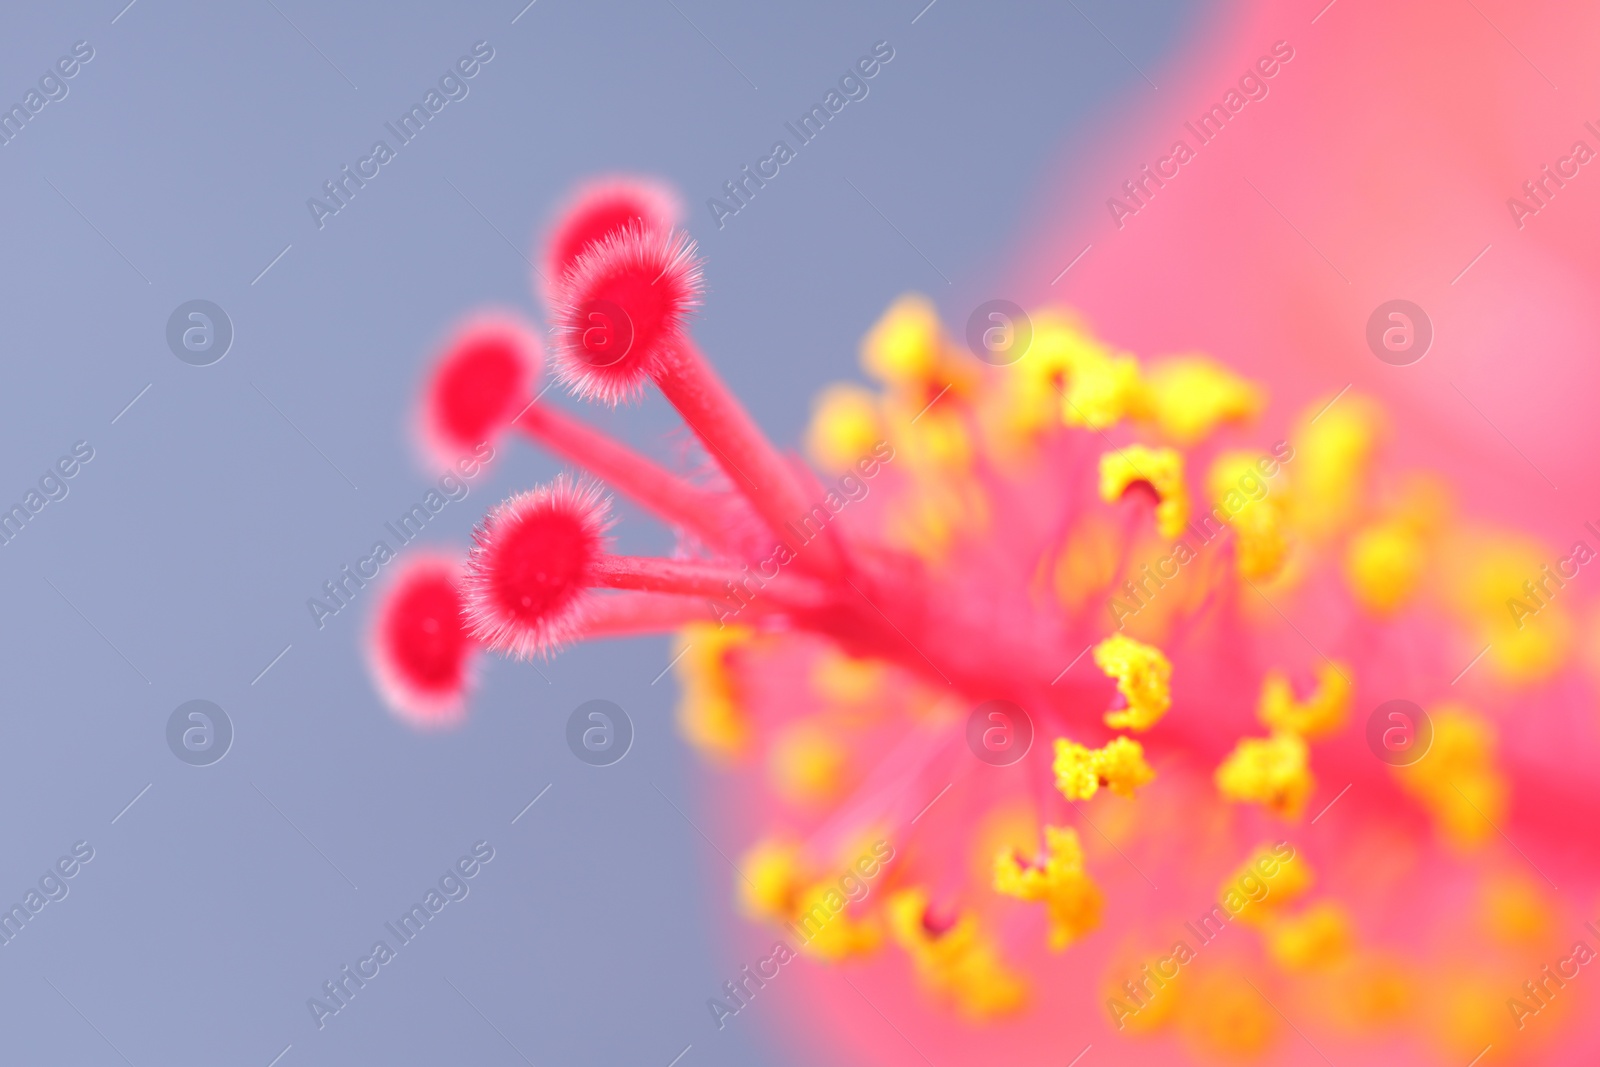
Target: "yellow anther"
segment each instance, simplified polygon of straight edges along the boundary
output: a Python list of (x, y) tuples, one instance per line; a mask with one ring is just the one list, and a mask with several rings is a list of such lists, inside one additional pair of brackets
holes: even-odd
[(976, 480), (964, 475), (956, 477), (935, 469), (918, 478), (915, 492), (890, 502), (886, 521), (889, 541), (895, 546), (910, 551), (931, 564), (942, 563), (963, 535), (983, 530), (989, 521), (990, 507), (989, 500)]
[(1313, 905), (1295, 916), (1279, 919), (1271, 924), (1266, 933), (1267, 948), (1273, 959), (1286, 970), (1301, 971), (1323, 968), (1341, 961), (1350, 951), (1354, 942), (1353, 925), (1346, 911), (1334, 902), (1323, 901)]
[(752, 847), (741, 860), (740, 868), (746, 876), (737, 885), (743, 907), (747, 914), (772, 922), (789, 921), (803, 887), (804, 875), (799, 844), (784, 841), (765, 840)]
[(1029, 348), (1004, 376), (1005, 390), (993, 428), (1003, 437), (1027, 440), (1061, 425), (1063, 397), (1077, 350), (1092, 342), (1072, 319), (1058, 312), (1046, 310), (1032, 316), (1033, 337)]
[(886, 672), (883, 664), (876, 660), (855, 658), (829, 648), (820, 655), (812, 668), (811, 675), (812, 688), (821, 697), (832, 704), (857, 705), (876, 697), (882, 690)]
[(744, 911), (752, 916), (789, 929), (803, 951), (820, 958), (837, 959), (870, 951), (880, 944), (882, 933), (879, 921), (870, 915), (860, 918), (849, 913), (850, 900), (841, 890), (842, 880), (819, 881), (803, 862), (800, 845), (789, 841), (767, 840), (756, 845), (741, 859), (740, 868), (744, 875), (738, 887)]
[(1308, 747), (1303, 739), (1293, 733), (1279, 732), (1268, 738), (1243, 738), (1215, 773), (1216, 786), (1225, 798), (1237, 802), (1259, 803), (1283, 818), (1298, 819), (1314, 787), (1314, 780), (1308, 769)]
[(1151, 409), (1137, 361), (1130, 356), (1114, 354), (1073, 317), (1048, 309), (1033, 316), (1033, 337), (1030, 346), (1015, 366), (1015, 383), (1008, 408), (1022, 433), (1037, 432), (1056, 424), (1102, 430), (1125, 418), (1143, 418)]
[(1251, 580), (1265, 580), (1274, 577), (1282, 567), (1288, 550), (1285, 516), (1286, 494), (1282, 485), (1274, 483), (1285, 476), (1273, 457), (1244, 452), (1228, 452), (1214, 462), (1207, 476), (1208, 495), (1213, 503), (1211, 518), (1231, 524), (1237, 539), (1237, 566), (1240, 574)]
[(1332, 981), (1328, 1005), (1332, 1018), (1341, 1025), (1356, 1033), (1386, 1029), (1410, 1013), (1419, 983), (1398, 960), (1371, 953), (1357, 952), (1354, 958), (1328, 976)]
[(863, 339), (861, 353), (862, 367), (873, 377), (898, 389), (919, 388), (938, 378), (944, 359), (943, 331), (934, 305), (925, 296), (909, 294), (897, 299)]
[(1264, 679), (1258, 709), (1258, 717), (1263, 724), (1276, 731), (1290, 731), (1312, 739), (1337, 732), (1345, 723), (1351, 703), (1352, 689), (1345, 668), (1332, 664), (1322, 664), (1317, 671), (1318, 678), (1317, 689), (1302, 702), (1296, 699), (1287, 676), (1277, 671), (1269, 672)]
[[(1526, 1022), (1508, 1009), (1509, 1003), (1520, 1004), (1526, 1010), (1532, 1003), (1514, 984), (1509, 990), (1503, 969), (1489, 970), (1486, 963), (1479, 969), (1457, 967), (1443, 971), (1440, 981), (1431, 982), (1424, 995), (1431, 1010), (1421, 1017), (1428, 1022), (1441, 1055), (1458, 1062), (1467, 1062), (1491, 1043), (1503, 1048), (1515, 1041), (1520, 1034), (1516, 1022)], [(1546, 1003), (1560, 1011), (1564, 1001), (1558, 998)], [(1508, 999), (1508, 993), (1521, 994)]]
[(676, 670), (682, 687), (677, 720), (687, 740), (706, 755), (720, 762), (732, 762), (746, 752), (752, 733), (749, 718), (740, 701), (729, 661), (753, 640), (753, 631), (747, 627), (732, 625), (721, 627), (709, 622), (688, 624), (680, 632), (677, 644), (680, 650)]
[[(1527, 684), (1546, 679), (1563, 665), (1573, 643), (1575, 626), (1570, 609), (1574, 602), (1570, 591), (1563, 588), (1571, 580), (1558, 573), (1563, 554), (1535, 541), (1502, 536), (1463, 538), (1445, 567), (1448, 573), (1461, 576), (1448, 586), (1458, 611), (1478, 627), (1480, 643), (1489, 645), (1486, 663), (1508, 681)], [(1592, 550), (1585, 557), (1573, 552), (1572, 561), (1592, 556)]]
[(1086, 346), (1076, 353), (1069, 368), (1066, 390), (1061, 406), (1063, 422), (1069, 426), (1098, 430), (1106, 429), (1124, 418), (1140, 418), (1148, 411), (1148, 402), (1137, 361), (1132, 356), (1107, 354), (1098, 344)]
[(1231, 913), (1244, 922), (1259, 925), (1267, 922), (1307, 891), (1314, 882), (1314, 875), (1308, 863), (1285, 842), (1260, 845), (1219, 889), (1218, 900)]
[(1293, 510), (1297, 525), (1314, 540), (1323, 540), (1347, 529), (1359, 517), (1371, 461), (1381, 427), (1381, 418), (1375, 405), (1359, 395), (1346, 394), (1330, 404), (1323, 400), (1311, 406), (1292, 438), (1296, 449)]
[(818, 724), (802, 721), (786, 728), (773, 740), (768, 759), (769, 772), (774, 790), (783, 798), (797, 805), (817, 805), (837, 799), (848, 781), (848, 753), (842, 742)]
[(1520, 876), (1502, 874), (1493, 876), (1483, 888), (1482, 903), (1486, 925), (1496, 937), (1507, 944), (1537, 946), (1554, 931), (1552, 919), (1557, 911), (1547, 894), (1531, 880)]
[(815, 401), (811, 422), (807, 431), (807, 447), (810, 454), (822, 469), (831, 474), (856, 473), (857, 464), (865, 460), (871, 463), (874, 446), (886, 439), (885, 425), (874, 394), (857, 386), (839, 384), (828, 387)]
[(895, 406), (893, 436), (898, 446), (899, 458), (918, 472), (941, 478), (969, 468), (973, 449), (972, 437), (960, 410), (955, 407), (949, 395), (936, 399), (937, 393), (925, 400), (916, 398), (920, 403)]
[[(1207, 970), (1198, 975), (1196, 985), (1181, 991), (1180, 1024), (1186, 1036), (1212, 1058), (1236, 1061), (1254, 1060), (1278, 1039), (1279, 1016), (1246, 979), (1245, 973), (1230, 965), (1217, 970)], [(1260, 986), (1264, 980), (1258, 974), (1253, 984)]]
[(1108, 712), (1104, 720), (1108, 726), (1142, 731), (1150, 728), (1166, 713), (1171, 703), (1171, 663), (1160, 650), (1116, 633), (1095, 646), (1093, 656), (1096, 665), (1108, 676), (1117, 679), (1119, 693), (1127, 705), (1124, 709)]
[(1401, 785), (1429, 809), (1446, 839), (1465, 849), (1479, 844), (1496, 834), (1494, 827), (1503, 819), (1509, 791), (1504, 778), (1494, 764), (1495, 741), (1493, 727), (1480, 716), (1459, 705), (1446, 705), (1429, 710), (1433, 734), (1432, 745), (1424, 758), (1408, 767), (1395, 768)]
[(1243, 422), (1255, 418), (1265, 403), (1264, 392), (1260, 387), (1202, 356), (1186, 356), (1152, 362), (1147, 377), (1149, 399), (1153, 417), (1162, 430), (1181, 443), (1191, 444), (1204, 438), (1218, 425), (1225, 422)]
[(994, 866), (994, 887), (999, 893), (1029, 902), (1041, 902), (1046, 905), (1049, 923), (1049, 946), (1058, 952), (1099, 925), (1103, 901), (1101, 892), (1083, 868), (1083, 856), (1076, 832), (1069, 828), (1045, 826), (1046, 851), (1041, 863), (1022, 863), (1014, 849), (1004, 850), (997, 855)]
[(828, 960), (838, 960), (872, 952), (882, 941), (881, 921), (874, 915), (863, 917), (853, 916), (848, 909), (850, 901), (841, 893), (838, 881), (818, 883), (807, 888), (799, 896), (791, 921), (791, 929), (801, 940), (800, 949), (815, 957)]
[(1408, 601), (1418, 586), (1426, 561), (1425, 546), (1421, 535), (1412, 523), (1395, 518), (1365, 527), (1352, 537), (1346, 554), (1345, 571), (1348, 582), (1358, 602), (1372, 613), (1381, 616), (1391, 615)]
[(1125, 737), (1117, 737), (1101, 749), (1091, 749), (1065, 739), (1055, 740), (1055, 757), (1053, 766), (1057, 787), (1068, 800), (1084, 800), (1092, 798), (1102, 785), (1123, 796), (1133, 797), (1137, 788), (1153, 780), (1155, 774), (1144, 760), (1142, 746), (1137, 742)]
[(1183, 455), (1173, 448), (1149, 448), (1139, 445), (1131, 445), (1102, 454), (1100, 462), (1100, 495), (1103, 501), (1112, 502), (1120, 499), (1130, 486), (1140, 483), (1148, 484), (1158, 497), (1156, 511), (1157, 527), (1163, 538), (1174, 539), (1181, 535), (1188, 521), (1190, 502), (1184, 478)]
[(890, 927), (895, 939), (909, 955), (924, 987), (940, 997), (952, 1001), (966, 1017), (982, 1020), (1014, 1011), (1022, 1006), (1026, 998), (1026, 987), (1021, 977), (1007, 968), (971, 913), (965, 913), (945, 924), (930, 916), (928, 895), (922, 889), (908, 889), (893, 895), (888, 904)]

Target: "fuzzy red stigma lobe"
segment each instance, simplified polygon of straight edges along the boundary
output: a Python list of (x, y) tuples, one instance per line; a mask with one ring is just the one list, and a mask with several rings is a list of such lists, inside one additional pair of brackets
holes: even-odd
[(638, 396), (646, 379), (659, 375), (680, 342), (686, 317), (698, 303), (703, 283), (693, 241), (683, 233), (655, 232), (633, 226), (590, 247), (573, 267), (563, 288), (562, 307), (556, 312), (557, 372), (579, 395), (613, 404)]
[(606, 551), (607, 508), (598, 486), (561, 476), (547, 486), (519, 494), (498, 505), (475, 534), (466, 583), (468, 610), (474, 635), (496, 650), (507, 650), (520, 657), (546, 651), (574, 637), (580, 627), (585, 590), (596, 584), (597, 568)]
[(489, 317), (470, 322), (456, 333), (436, 365), (424, 395), (424, 416), (431, 446), (446, 464), (486, 443), (492, 442), (528, 403), (542, 356), (537, 337), (509, 317)]
[(547, 239), (545, 266), (547, 286), (553, 295), (558, 293), (566, 276), (590, 247), (631, 228), (653, 233), (669, 232), (681, 218), (682, 210), (678, 198), (670, 189), (648, 179), (616, 177), (587, 184), (581, 187), (560, 214)]
[(462, 614), (461, 566), (453, 560), (421, 556), (398, 572), (379, 604), (370, 639), (371, 661), (383, 694), (395, 711), (419, 726), (434, 727), (452, 724), (460, 719), (469, 682), (471, 662), (479, 648), (468, 633)]

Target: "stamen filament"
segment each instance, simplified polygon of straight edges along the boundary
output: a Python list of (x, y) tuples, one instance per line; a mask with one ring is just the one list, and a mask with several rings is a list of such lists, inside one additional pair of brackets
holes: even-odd
[(715, 617), (703, 599), (637, 592), (625, 592), (614, 595), (592, 597), (586, 605), (578, 636), (580, 640), (669, 632), (694, 622), (710, 620)]
[[(771, 529), (779, 538), (794, 537), (785, 527), (798, 523), (811, 511), (797, 476), (772, 443), (766, 438), (690, 338), (685, 336), (674, 347), (655, 378), (658, 387)], [(799, 555), (801, 567), (834, 579), (844, 573), (843, 557), (830, 531), (807, 545), (810, 550)]]
[(572, 463), (578, 464), (664, 521), (692, 532), (707, 545), (726, 550), (735, 549), (733, 532), (725, 519), (724, 498), (715, 492), (696, 486), (618, 441), (555, 407), (535, 402), (516, 419), (516, 428), (530, 439)]
[[(747, 577), (744, 573), (727, 566), (684, 560), (653, 557), (606, 555), (596, 561), (593, 580), (602, 587), (723, 599)], [(751, 599), (767, 598), (775, 607), (814, 607), (821, 598), (821, 590), (808, 580), (787, 577), (781, 582), (764, 582), (760, 593)]]

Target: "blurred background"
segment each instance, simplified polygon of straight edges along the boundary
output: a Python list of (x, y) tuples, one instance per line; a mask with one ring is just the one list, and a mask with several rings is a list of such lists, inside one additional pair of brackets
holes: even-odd
[[(687, 754), (670, 721), (675, 688), (665, 639), (589, 644), (537, 669), (495, 659), (462, 730), (426, 737), (396, 722), (377, 700), (362, 662), (371, 588), (319, 627), (306, 606), (430, 488), (411, 432), (420, 374), (455, 321), (486, 305), (537, 315), (528, 259), (549, 213), (577, 180), (611, 170), (654, 172), (680, 187), (709, 266), (699, 341), (777, 442), (795, 445), (818, 386), (854, 374), (858, 338), (901, 291), (927, 291), (954, 324), (985, 298), (1007, 250), (1031, 230), (1042, 176), (1072, 169), (1071, 145), (1107, 127), (1211, 13), (1200, 0), (976, 5), (953, 0), (746, 6), (693, 0), (416, 3), (113, 1), (17, 7), (3, 16), (0, 104), (23, 107), (0, 151), (5, 224), (0, 506), (31, 512), (0, 550), (4, 685), (0, 902), (10, 907), (81, 841), (93, 855), (0, 949), (0, 1061), (22, 1064), (648, 1063), (723, 1064), (789, 1064), (758, 1004), (720, 1034), (707, 1029), (705, 1000), (752, 957), (729, 944), (730, 880), (697, 808)], [(721, 229), (705, 204), (881, 41), (894, 57), (843, 114)], [(307, 1005), (479, 841), (494, 852), (457, 900), (320, 1029)], [(306, 202), (360, 158), (474, 46), (493, 55), (414, 140), (320, 225)], [(422, 542), (455, 553), (489, 504), (555, 470), (546, 456), (516, 445), (429, 524)], [(597, 697), (623, 706), (637, 731), (628, 757), (608, 768), (579, 763), (562, 737), (568, 713)], [(222, 760), (196, 767), (169, 746), (169, 719), (191, 699), (220, 707), (233, 734)], [(181, 360), (169, 342), (169, 318), (195, 299), (214, 303), (212, 347)], [(653, 399), (613, 428), (652, 449), (672, 448), (675, 420)], [(620, 551), (660, 551), (666, 535), (622, 507)], [(75, 474), (27, 495), (77, 447)]]

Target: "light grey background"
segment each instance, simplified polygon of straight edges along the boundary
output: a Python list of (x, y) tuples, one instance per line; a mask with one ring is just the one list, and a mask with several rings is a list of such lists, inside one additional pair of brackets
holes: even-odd
[[(651, 170), (680, 185), (710, 264), (701, 342), (777, 441), (795, 443), (818, 385), (854, 374), (857, 339), (892, 298), (908, 288), (933, 293), (958, 325), (1028, 222), (1020, 216), (1051, 161), (1143, 79), (1085, 18), (1151, 71), (1212, 11), (1198, 0), (1059, 4), (939, 0), (913, 24), (925, 1), (753, 5), (680, 0), (598, 3), (521, 2), (421, 3), (102, 1), (9, 7), (0, 23), (0, 102), (13, 103), (79, 39), (96, 55), (0, 154), (4, 203), (0, 507), (17, 503), (52, 462), (86, 439), (96, 456), (0, 555), (4, 729), (0, 747), (0, 903), (10, 906), (80, 839), (96, 856), (0, 955), (0, 1063), (258, 1066), (361, 1063), (641, 1063), (725, 1064), (786, 1063), (757, 1008), (717, 1034), (703, 1003), (749, 957), (729, 908), (729, 870), (663, 795), (695, 817), (699, 767), (674, 732), (665, 639), (581, 647), (542, 669), (492, 661), (465, 729), (426, 737), (397, 724), (377, 702), (360, 657), (370, 596), (316, 630), (304, 602), (427, 489), (409, 434), (417, 382), (438, 338), (460, 316), (487, 303), (537, 313), (523, 256), (555, 200), (584, 175), (614, 169)], [(319, 1033), (304, 1003), (479, 838), (497, 851), (470, 890)], [(823, 95), (849, 64), (886, 38), (896, 57), (847, 110), (720, 233), (704, 201)], [(319, 232), (304, 203), (480, 39), (496, 56), (434, 122)], [(428, 542), (458, 548), (489, 503), (554, 471), (547, 457), (518, 445), (429, 527)], [(638, 729), (632, 753), (609, 769), (581, 765), (562, 743), (565, 715), (594, 696), (627, 707)], [(219, 302), (237, 331), (231, 353), (211, 368), (185, 366), (163, 341), (168, 313), (192, 297)], [(224, 706), (237, 732), (230, 755), (210, 768), (183, 765), (164, 744), (168, 714), (194, 697)], [(674, 422), (654, 402), (614, 423), (651, 449), (670, 450)], [(663, 535), (623, 508), (622, 548), (659, 551)]]

